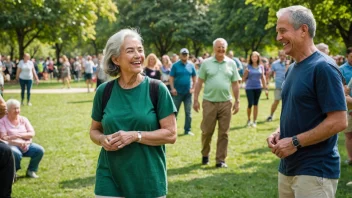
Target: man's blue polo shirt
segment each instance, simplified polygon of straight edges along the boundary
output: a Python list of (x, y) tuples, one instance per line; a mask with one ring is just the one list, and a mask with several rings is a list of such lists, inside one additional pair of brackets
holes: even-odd
[(191, 62), (187, 62), (185, 65), (180, 59), (178, 62), (174, 63), (171, 69), (170, 76), (174, 77), (174, 86), (178, 94), (184, 94), (182, 95), (189, 93), (191, 87), (192, 81), (191, 82), (191, 77), (196, 76), (196, 72), (195, 67)]

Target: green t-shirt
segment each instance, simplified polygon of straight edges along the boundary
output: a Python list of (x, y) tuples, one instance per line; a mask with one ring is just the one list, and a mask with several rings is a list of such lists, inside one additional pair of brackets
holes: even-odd
[(199, 74), (199, 78), (203, 79), (205, 84), (204, 89), (203, 99), (213, 102), (222, 102), (227, 101), (232, 99), (230, 90), (232, 82), (236, 81), (241, 80), (241, 78), (238, 72), (236, 64), (234, 61), (227, 57), (222, 62), (218, 62), (214, 57), (210, 57), (203, 62), (200, 68)]
[[(158, 197), (166, 195), (167, 191), (166, 161), (165, 156), (165, 146), (150, 146), (134, 142), (120, 150), (116, 151), (106, 151), (102, 148), (99, 156), (97, 168), (95, 192), (96, 195), (107, 196), (127, 197), (139, 198)], [(106, 83), (98, 87), (94, 99), (91, 119), (101, 122), (104, 129), (104, 134), (111, 134), (120, 130), (129, 131), (153, 131), (159, 128), (155, 111), (149, 95), (149, 83), (150, 79), (148, 77), (136, 87), (131, 89), (122, 89), (119, 84), (115, 81), (110, 98), (107, 104), (103, 116), (101, 110), (103, 93)], [(160, 82), (158, 96), (158, 110), (157, 114), (159, 120), (163, 119), (176, 111), (172, 98), (166, 86)]]

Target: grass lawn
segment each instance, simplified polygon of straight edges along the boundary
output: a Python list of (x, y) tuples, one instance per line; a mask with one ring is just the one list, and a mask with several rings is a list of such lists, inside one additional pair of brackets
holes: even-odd
[[(212, 143), (211, 160), (209, 166), (201, 166), (200, 142), (201, 132), (199, 128), (202, 117), (200, 113), (193, 112), (193, 120), (192, 125), (195, 136), (183, 136), (184, 112), (182, 106), (178, 121), (178, 130), (179, 136), (177, 142), (173, 145), (167, 145), (168, 172), (169, 190), (168, 197), (186, 198), (184, 197), (239, 197), (268, 198), (277, 197), (277, 169), (279, 161), (266, 146), (266, 137), (278, 126), (279, 118), (279, 108), (273, 122), (268, 123), (264, 122), (269, 112), (273, 96), (273, 90), (270, 91), (270, 99), (266, 101), (265, 94), (262, 95), (259, 106), (259, 116), (257, 128), (246, 128), (246, 99), (243, 88), (241, 94), (241, 108), (239, 113), (232, 118), (227, 163), (230, 167), (226, 169), (214, 169), (217, 131), (214, 135)], [(68, 197), (72, 198), (83, 197), (94, 197), (95, 169), (100, 148), (91, 142), (89, 135), (91, 106), (94, 93), (83, 93), (81, 94), (47, 94), (32, 94), (33, 107), (23, 106), (21, 114), (30, 120), (36, 131), (34, 142), (38, 143), (44, 147), (46, 151), (38, 172), (40, 179), (31, 179), (23, 177), (29, 161), (27, 157), (22, 160), (22, 169), (17, 173), (21, 176), (13, 187), (13, 197), (18, 198), (26, 197), (33, 198)], [(352, 197), (352, 188), (347, 187), (346, 183), (352, 179), (352, 168), (342, 163), (342, 170), (336, 197)], [(342, 161), (346, 160), (346, 154), (344, 146), (344, 134), (339, 134), (339, 147)], [(14, 98), (19, 99), (19, 94), (6, 94), (4, 99)]]

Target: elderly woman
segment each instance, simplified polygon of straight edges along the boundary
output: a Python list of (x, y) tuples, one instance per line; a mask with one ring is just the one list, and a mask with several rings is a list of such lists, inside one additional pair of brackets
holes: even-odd
[(123, 29), (110, 37), (104, 50), (104, 70), (112, 77), (119, 76), (113, 83), (110, 98), (107, 102), (105, 109), (103, 102), (105, 95), (105, 88), (110, 83), (104, 83), (98, 87), (93, 103), (92, 116), (92, 122), (90, 132), (90, 137), (93, 142), (102, 147), (97, 166), (95, 191), (96, 197), (131, 197), (136, 198), (141, 197), (145, 198), (154, 197), (165, 197), (167, 193), (167, 186), (165, 144), (173, 144), (176, 140), (176, 122), (175, 115), (176, 109), (173, 103), (172, 98), (166, 86), (161, 81), (158, 85), (158, 98), (157, 108), (155, 108), (150, 96), (150, 86), (151, 80), (149, 77), (142, 75), (143, 67), (143, 63), (145, 58), (143, 45), (141, 36), (135, 31), (130, 29)]
[(35, 132), (32, 126), (29, 121), (26, 117), (20, 116), (20, 102), (14, 99), (9, 99), (6, 103), (8, 111), (8, 114), (3, 117), (0, 121), (0, 139), (7, 141), (11, 148), (13, 152), (15, 159), (16, 171), (22, 168), (20, 165), (22, 157), (30, 157), (31, 159), (26, 173), (27, 177), (36, 178), (40, 177), (36, 173), (38, 169), (39, 164), (44, 154), (44, 150), (42, 146), (32, 142)]
[(16, 80), (19, 81), (21, 88), (21, 104), (24, 105), (24, 98), (25, 88), (27, 88), (27, 104), (28, 106), (32, 106), (32, 105), (30, 101), (30, 97), (31, 93), (30, 93), (32, 85), (33, 79), (34, 76), (37, 85), (39, 82), (39, 80), (35, 70), (33, 62), (30, 59), (30, 55), (27, 53), (25, 53), (23, 58), (24, 59), (20, 61), (17, 68), (16, 76)]

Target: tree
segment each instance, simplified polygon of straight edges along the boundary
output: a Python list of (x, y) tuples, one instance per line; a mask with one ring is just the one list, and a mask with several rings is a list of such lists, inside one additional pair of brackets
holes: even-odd
[(95, 24), (97, 20), (97, 11), (99, 10), (100, 16), (114, 19), (117, 9), (111, 0), (99, 1), (101, 0), (77, 0), (73, 1), (69, 0), (28, 0), (24, 1), (14, 0), (3, 0), (3, 1), (0, 7), (0, 29), (10, 32), (12, 31), (16, 33), (17, 41), (19, 50), (19, 56), (22, 57), (26, 48), (37, 38), (43, 41), (51, 42), (55, 43), (58, 57), (65, 41), (69, 42), (75, 39), (95, 39)]
[(274, 32), (274, 28), (265, 28), (268, 23), (268, 18), (269, 8), (264, 6), (257, 7), (252, 4), (246, 4), (246, 0), (236, 0), (238, 1), (225, 0), (216, 2), (214, 10), (218, 11), (217, 12), (217, 16), (213, 22), (213, 34), (217, 37), (221, 37), (225, 38), (228, 42), (233, 44), (237, 47), (242, 48), (246, 57), (249, 51), (258, 51), (262, 47), (264, 43), (270, 43), (272, 40), (272, 36)]
[(0, 46), (2, 46), (2, 50), (1, 48), (2, 51), (8, 50), (7, 51), (6, 55), (10, 55), (10, 56), (13, 60), (14, 56), (14, 55), (16, 48), (17, 43), (16, 40), (15, 33), (13, 32), (6, 32), (2, 31), (4, 32), (0, 32)]
[(175, 40), (181, 40), (186, 38), (191, 44), (192, 48), (193, 48), (194, 54), (197, 58), (200, 54), (200, 51), (204, 48), (205, 44), (211, 43), (211, 26), (209, 18), (207, 15), (208, 11), (208, 6), (202, 3), (203, 2), (198, 2), (195, 6), (191, 7), (190, 8), (190, 18), (193, 20), (190, 20), (186, 23), (181, 25), (181, 27), (179, 31), (175, 33)]
[(193, 12), (200, 1), (184, 0), (180, 0), (176, 1), (172, 0), (136, 0), (132, 1), (122, 0), (118, 0), (117, 4), (119, 8), (120, 15), (119, 21), (120, 27), (135, 27), (139, 29), (145, 42), (145, 46), (152, 45), (157, 51), (157, 55), (162, 56), (172, 50), (177, 43), (189, 39), (179, 36), (183, 35), (180, 31), (186, 25), (198, 19), (193, 18)]
[(59, 13), (58, 10), (55, 10), (57, 3), (56, 1), (30, 0), (24, 1), (8, 0), (4, 0), (1, 4), (0, 11), (0, 29), (7, 31), (11, 33), (13, 32), (16, 34), (18, 46), (19, 58), (23, 57), (24, 52), (27, 47), (37, 38), (43, 33), (44, 29), (49, 28), (50, 24), (54, 24), (55, 19), (59, 17)]
[(302, 5), (312, 10), (313, 13), (317, 22), (317, 36), (320, 40), (333, 45), (339, 38), (337, 37), (341, 37), (346, 48), (352, 46), (352, 0), (309, 0), (311, 1), (302, 0), (247, 0), (247, 3), (252, 3), (260, 7), (265, 6), (269, 7), (270, 26), (274, 26), (277, 20), (276, 16), (276, 12), (281, 8), (286, 7), (293, 5)]
[(56, 57), (58, 62), (61, 53), (64, 47), (73, 43), (77, 43), (78, 40), (94, 40), (96, 39), (95, 35), (96, 33), (95, 29), (98, 16), (102, 18), (106, 18), (111, 21), (116, 20), (115, 15), (117, 11), (117, 7), (111, 0), (107, 0), (103, 1), (95, 0), (86, 1), (80, 0), (82, 1), (69, 1), (65, 3), (60, 4), (58, 8), (60, 10), (61, 16), (56, 22), (60, 24), (59, 28), (48, 29), (46, 34), (51, 35), (48, 39), (48, 41), (54, 43), (54, 47), (56, 51)]

